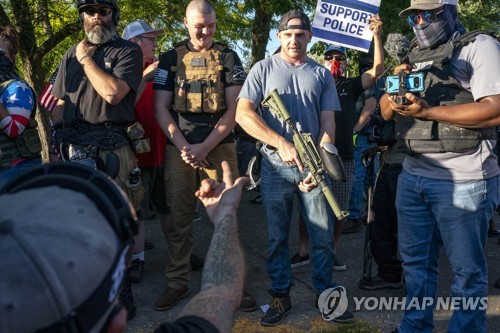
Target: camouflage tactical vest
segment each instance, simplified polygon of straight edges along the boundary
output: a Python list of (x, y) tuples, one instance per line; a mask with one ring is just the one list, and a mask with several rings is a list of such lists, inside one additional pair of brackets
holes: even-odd
[(177, 55), (177, 66), (172, 66), (171, 70), (176, 73), (176, 78), (174, 96), (174, 109), (176, 112), (211, 113), (226, 109), (225, 93), (222, 77), (223, 67), (221, 62), (222, 52), (227, 46), (216, 42), (209, 51), (201, 52), (193, 52), (188, 49), (186, 41), (176, 45), (175, 48)]

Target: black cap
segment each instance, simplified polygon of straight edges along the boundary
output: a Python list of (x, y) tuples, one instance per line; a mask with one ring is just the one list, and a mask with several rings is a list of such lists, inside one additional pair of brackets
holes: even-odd
[[(279, 23), (278, 27), (278, 31), (282, 32), (280, 31), (291, 29), (301, 29), (311, 31), (311, 25), (309, 17), (306, 14), (299, 10), (292, 10), (284, 14)], [(302, 21), (300, 25), (288, 25), (289, 20), (294, 19), (294, 18), (298, 18)]]

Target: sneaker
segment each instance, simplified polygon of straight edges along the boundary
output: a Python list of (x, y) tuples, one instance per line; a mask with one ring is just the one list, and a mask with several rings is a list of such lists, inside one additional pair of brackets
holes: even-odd
[(132, 265), (130, 268), (130, 279), (132, 283), (138, 283), (142, 281), (144, 272), (144, 261), (139, 259), (136, 259), (132, 261)]
[(144, 250), (149, 251), (147, 250), (151, 250), (156, 246), (151, 241), (147, 240), (145, 240), (144, 246)]
[(344, 223), (342, 227), (342, 234), (352, 233), (360, 231), (363, 227), (363, 223), (358, 219), (347, 219)]
[(341, 323), (350, 323), (354, 322), (354, 315), (348, 310), (346, 310), (342, 315), (332, 319), (334, 322)]
[(273, 296), (271, 305), (262, 318), (260, 324), (264, 326), (275, 326), (280, 324), (285, 316), (290, 312), (291, 308), (291, 303), (290, 298), (288, 293), (283, 297)]
[(258, 196), (251, 200), (250, 201), (251, 203), (256, 204), (262, 204), (263, 200), (263, 199), (261, 195), (258, 195)]
[(294, 268), (305, 265), (310, 263), (310, 257), (311, 256), (307, 255), (303, 257), (298, 253), (296, 253), (291, 259), (291, 268)]
[(346, 265), (336, 256), (335, 255), (333, 269), (335, 271), (346, 271)]
[(167, 288), (156, 300), (154, 306), (154, 310), (159, 311), (164, 311), (173, 308), (180, 301), (189, 294), (189, 290), (186, 286), (183, 290), (179, 290), (172, 288)]
[(136, 315), (136, 306), (134, 300), (131, 286), (130, 273), (130, 269), (126, 269), (121, 289), (119, 297), (119, 303), (124, 306), (127, 311), (127, 321), (133, 319)]
[(369, 280), (361, 279), (358, 284), (358, 285), (360, 289), (369, 290), (390, 289), (401, 289), (403, 285), (401, 281), (397, 282), (393, 282), (387, 281), (383, 279), (378, 276), (376, 276)]
[(196, 254), (191, 254), (190, 258), (190, 262), (192, 271), (198, 271), (202, 269), (204, 264), (204, 258), (194, 255)]
[(243, 294), (241, 302), (239, 308), (240, 311), (247, 312), (252, 312), (256, 310), (257, 310), (257, 305), (255, 300), (253, 296), (248, 293), (244, 291)]
[[(354, 316), (347, 308), (346, 311), (341, 315), (331, 320), (338, 323), (349, 323), (354, 322)], [(318, 302), (319, 295), (317, 293), (315, 305), (315, 309), (319, 312), (320, 312)]]

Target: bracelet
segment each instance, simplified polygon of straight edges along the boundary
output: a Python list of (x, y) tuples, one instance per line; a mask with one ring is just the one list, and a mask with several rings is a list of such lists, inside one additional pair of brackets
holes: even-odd
[(85, 58), (89, 57), (89, 55), (84, 55), (79, 61), (80, 64)]

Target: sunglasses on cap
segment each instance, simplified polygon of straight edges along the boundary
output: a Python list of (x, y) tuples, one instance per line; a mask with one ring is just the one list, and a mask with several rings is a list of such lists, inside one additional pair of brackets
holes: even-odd
[(86, 14), (90, 16), (94, 16), (97, 12), (101, 16), (105, 16), (109, 15), (112, 11), (112, 8), (108, 7), (98, 7), (88, 6), (83, 9), (83, 10)]
[(346, 57), (343, 55), (326, 55), (325, 57), (324, 55), (324, 60), (331, 60), (342, 61), (346, 61)]
[(413, 13), (409, 15), (408, 15), (407, 19), (408, 23), (411, 27), (413, 27), (419, 24), (420, 20), (422, 20), (424, 24), (425, 23), (430, 23), (434, 22), (439, 14), (443, 12), (443, 10), (441, 10), (437, 12), (433, 11), (426, 11), (418, 13)]

